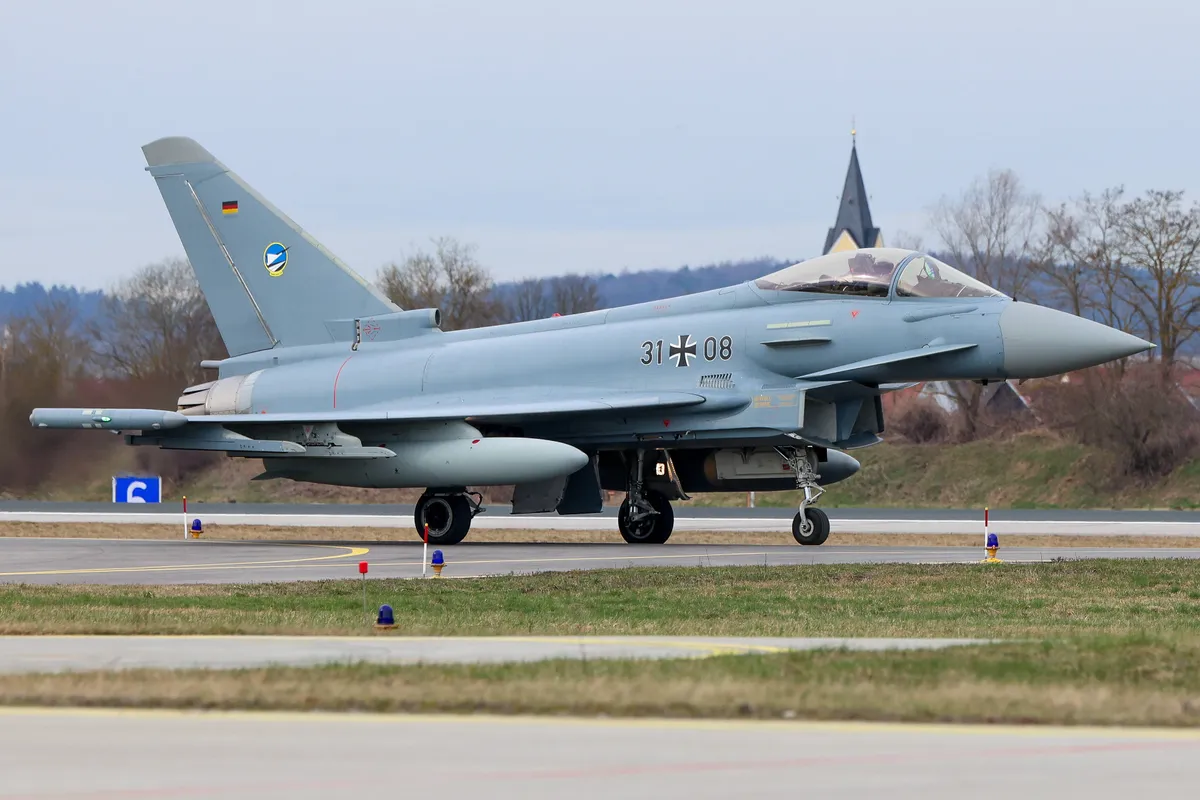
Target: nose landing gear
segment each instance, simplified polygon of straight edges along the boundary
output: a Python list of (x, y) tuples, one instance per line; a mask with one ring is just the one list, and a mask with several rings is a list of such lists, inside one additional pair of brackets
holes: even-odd
[(818, 484), (819, 475), (814, 467), (817, 462), (816, 453), (810, 446), (800, 450), (789, 448), (777, 448), (777, 452), (786, 460), (794, 473), (798, 489), (803, 491), (804, 497), (792, 524), (792, 532), (795, 539), (800, 545), (822, 545), (827, 539), (830, 532), (830, 524), (828, 516), (823, 510), (815, 507), (815, 503), (826, 490)]

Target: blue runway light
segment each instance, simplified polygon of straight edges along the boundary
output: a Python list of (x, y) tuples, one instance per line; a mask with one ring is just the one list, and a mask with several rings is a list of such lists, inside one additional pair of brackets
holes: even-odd
[(194, 518), (191, 523), (190, 530), (192, 538), (199, 538), (203, 532), (202, 523), (199, 518)]
[(380, 606), (376, 624), (376, 628), (388, 629), (395, 628), (396, 624), (394, 619), (393, 608), (389, 605), (385, 604)]
[(985, 548), (987, 556), (984, 560), (985, 563), (1003, 563), (997, 558), (998, 544), (998, 538), (997, 534), (988, 532), (986, 536), (986, 541)]
[(444, 557), (441, 550), (435, 550), (432, 555), (431, 560), (431, 565), (434, 571), (435, 577), (440, 577), (444, 566)]

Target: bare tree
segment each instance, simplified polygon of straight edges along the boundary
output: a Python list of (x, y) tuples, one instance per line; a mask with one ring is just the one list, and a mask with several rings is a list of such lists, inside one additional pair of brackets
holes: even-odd
[(1117, 484), (1131, 478), (1141, 482), (1150, 482), (1164, 477), (1196, 457), (1200, 444), (1200, 427), (1197, 423), (1197, 412), (1180, 389), (1171, 370), (1144, 363), (1132, 365), (1121, 371), (1100, 367), (1084, 370), (1074, 375), (1069, 383), (1050, 384), (1038, 394), (1039, 413), (1048, 426), (1066, 434), (1079, 443), (1105, 451), (1113, 461), (1114, 473), (1108, 477)]
[(404, 309), (440, 307), (447, 330), (485, 326), (496, 323), (504, 310), (492, 294), (493, 282), (489, 272), (475, 259), (475, 246), (463, 244), (448, 236), (433, 240), (434, 253), (419, 251), (398, 264), (388, 264), (380, 272), (378, 283), (390, 299)]
[(888, 246), (909, 250), (920, 251), (924, 251), (924, 241), (921, 235), (904, 230), (900, 230), (895, 233), (890, 235)]
[(204, 378), (199, 366), (200, 360), (224, 357), (226, 353), (214, 320), (188, 262), (177, 259), (169, 259), (144, 267), (105, 296), (98, 319), (89, 325), (101, 366), (108, 374), (138, 382), (151, 382), (173, 391)]
[(552, 312), (549, 302), (544, 281), (539, 278), (528, 278), (517, 283), (512, 292), (507, 305), (507, 314), (510, 321), (518, 322), (539, 319), (549, 316)]
[(1141, 335), (1149, 334), (1135, 303), (1131, 302), (1133, 288), (1130, 282), (1134, 277), (1123, 262), (1122, 245), (1123, 189), (1117, 186), (1095, 194), (1085, 192), (1080, 197), (1047, 212), (1044, 239), (1039, 253), (1033, 261), (1034, 270), (1047, 288), (1047, 299), (1054, 305), (1077, 315), (1091, 318), (1110, 326)]
[(599, 306), (599, 291), (596, 282), (590, 277), (578, 275), (565, 275), (552, 280), (552, 290), (554, 311), (560, 314), (575, 314), (596, 310)]
[(74, 311), (65, 301), (51, 300), (40, 305), (28, 314), (11, 317), (5, 324), (5, 342), (4, 376), (7, 384), (4, 388), (4, 397), (9, 398), (18, 390), (36, 384), (39, 391), (55, 397), (85, 376), (94, 356), (91, 344)]
[(75, 405), (78, 386), (86, 380), (93, 355), (90, 339), (82, 327), (73, 308), (65, 302), (53, 300), (40, 305), (29, 313), (11, 317), (4, 322), (3, 367), (0, 377), (0, 431), (6, 445), (0, 451), (0, 489), (34, 487), (60, 465), (76, 468), (88, 462), (88, 450), (106, 443), (96, 440), (72, 443), (68, 432), (36, 431), (29, 424), (30, 409), (38, 406)]
[[(945, 257), (964, 271), (1012, 297), (1027, 297), (1033, 276), (1032, 258), (1042, 202), (1036, 194), (1025, 190), (1016, 174), (1010, 170), (993, 170), (985, 177), (977, 179), (957, 198), (944, 197), (933, 210), (930, 221), (946, 248)], [(993, 391), (972, 382), (951, 382), (945, 387), (959, 418), (956, 428), (961, 437), (969, 440), (979, 437), (991, 427), (986, 415), (986, 401)]]
[(943, 198), (932, 212), (932, 224), (947, 249), (946, 255), (958, 267), (1009, 296), (1018, 297), (1026, 295), (1032, 275), (1029, 263), (1040, 215), (1041, 201), (1037, 195), (1024, 189), (1017, 175), (1012, 170), (993, 170), (984, 178), (978, 178), (957, 198)]
[(1119, 248), (1131, 301), (1150, 335), (1159, 345), (1158, 356), (1168, 368), (1176, 361), (1180, 348), (1197, 333), (1198, 324), (1197, 313), (1200, 309), (1200, 275), (1200, 205), (1184, 209), (1182, 191), (1152, 190), (1122, 206), (1117, 222), (1120, 238)]

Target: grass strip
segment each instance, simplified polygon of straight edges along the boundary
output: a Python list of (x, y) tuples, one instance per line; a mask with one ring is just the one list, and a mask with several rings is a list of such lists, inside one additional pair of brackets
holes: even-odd
[[(370, 607), (388, 602), (394, 609), (400, 635), (634, 634), (752, 636), (899, 636), (1041, 638), (1096, 634), (1200, 635), (1200, 561), (1166, 559), (1096, 560), (1025, 564), (838, 564), (783, 566), (631, 568), (517, 575), (467, 580), (368, 580), (367, 591)], [(129, 586), (0, 584), (0, 634), (377, 634), (362, 613), (362, 584), (355, 580), (260, 584)]]
[(1200, 723), (1200, 636), (1175, 639), (1138, 635), (915, 652), (871, 653), (832, 651), (661, 661), (550, 661), (527, 664), (456, 666), (389, 666), (367, 665), (232, 670), (134, 671), (0, 676), (0, 703), (11, 705), (109, 706), (205, 709), (356, 710), (372, 712), (472, 712), (634, 716), (792, 718), (912, 721), (1195, 726)]

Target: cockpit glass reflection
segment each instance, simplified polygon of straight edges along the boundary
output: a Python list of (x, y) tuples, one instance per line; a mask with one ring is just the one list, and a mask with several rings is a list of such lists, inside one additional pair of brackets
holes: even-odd
[(1002, 297), (1001, 293), (947, 265), (929, 256), (919, 254), (906, 264), (897, 282), (897, 295), (903, 297), (933, 298), (938, 297), (965, 298)]
[[(895, 248), (872, 248), (832, 253), (793, 265), (756, 281), (754, 285), (763, 290), (815, 293), (884, 298), (888, 296), (894, 278), (897, 296), (920, 298), (969, 298), (1004, 297), (1001, 293), (930, 256)], [(901, 274), (896, 278), (898, 267)]]
[(893, 276), (899, 263), (911, 253), (902, 249), (875, 248), (833, 253), (793, 265), (756, 281), (756, 286), (764, 290), (805, 292), (874, 297), (884, 297), (888, 295)]

